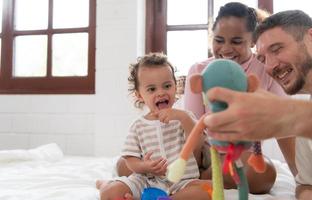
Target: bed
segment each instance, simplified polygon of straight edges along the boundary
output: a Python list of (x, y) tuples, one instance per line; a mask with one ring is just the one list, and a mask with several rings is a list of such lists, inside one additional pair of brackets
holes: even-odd
[[(95, 200), (99, 199), (99, 195), (95, 185), (96, 179), (109, 179), (116, 175), (114, 168), (117, 158), (97, 157), (65, 156), (59, 147), (55, 144), (49, 144), (28, 150), (14, 150), (0, 151), (0, 200), (73, 200)], [(278, 171), (277, 180), (270, 194), (264, 195), (250, 195), (250, 200), (258, 200), (262, 199), (269, 200), (273, 199), (288, 200), (295, 199), (294, 195), (295, 183), (286, 164), (276, 160), (272, 160)], [(232, 200), (237, 199), (237, 190), (225, 190), (225, 200)]]

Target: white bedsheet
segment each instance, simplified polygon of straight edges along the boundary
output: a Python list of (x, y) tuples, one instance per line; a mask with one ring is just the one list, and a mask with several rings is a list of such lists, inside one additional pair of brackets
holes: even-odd
[[(114, 176), (114, 166), (117, 158), (91, 157), (66, 156), (52, 151), (60, 151), (54, 146), (48, 146), (40, 149), (39, 154), (37, 152), (36, 156), (32, 156), (26, 155), (29, 151), (22, 152), (18, 151), (19, 155), (24, 154), (29, 157), (26, 159), (10, 159), (8, 155), (13, 152), (6, 151), (6, 159), (0, 159), (0, 200), (73, 200), (99, 200), (98, 190), (95, 187), (95, 181), (98, 179), (108, 179)], [(278, 172), (277, 180), (272, 190), (270, 195), (250, 195), (250, 200), (257, 200), (264, 199), (269, 200), (273, 199), (277, 200), (294, 199), (295, 183), (285, 163), (273, 160)], [(226, 190), (226, 200), (233, 200), (237, 199), (237, 190)], [(0, 151), (0, 156), (4, 155), (4, 151)], [(56, 157), (51, 160), (51, 155)], [(17, 156), (13, 154), (11, 156)]]

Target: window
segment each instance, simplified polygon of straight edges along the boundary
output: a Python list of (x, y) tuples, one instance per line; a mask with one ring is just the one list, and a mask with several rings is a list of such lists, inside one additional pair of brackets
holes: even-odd
[[(231, 1), (231, 0), (159, 0), (146, 0), (146, 53), (158, 51), (165, 52), (168, 56), (170, 60), (177, 68), (177, 76), (186, 75), (190, 66), (196, 62), (204, 60), (209, 56), (211, 40), (210, 38), (213, 21), (217, 14), (219, 7)], [(272, 11), (272, 0), (241, 0), (241, 2), (251, 7), (257, 7)]]
[(312, 2), (308, 1), (300, 0), (294, 1), (290, 1), (274, 0), (273, 4), (274, 8), (274, 12), (279, 12), (285, 10), (294, 9), (298, 9), (303, 11), (309, 15), (312, 16)]
[(95, 92), (95, 32), (96, 0), (0, 0), (0, 30), (1, 54), (0, 77), (0, 94), (91, 94)]

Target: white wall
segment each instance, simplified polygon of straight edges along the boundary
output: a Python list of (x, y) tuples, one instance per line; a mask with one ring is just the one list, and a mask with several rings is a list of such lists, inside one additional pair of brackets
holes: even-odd
[(128, 85), (127, 81), (128, 69), (128, 64), (144, 53), (144, 28), (145, 21), (144, 17), (145, 9), (144, 0), (97, 0), (96, 63), (96, 95), (0, 95), (0, 150), (6, 149), (29, 148), (52, 142), (57, 142), (66, 154), (77, 155), (98, 155), (113, 156), (118, 154), (124, 139), (127, 133), (128, 127), (137, 113), (132, 104), (131, 99), (128, 95)]
[[(77, 155), (97, 155), (114, 156), (118, 154), (128, 130), (128, 127), (138, 113), (128, 96), (128, 90), (127, 78), (128, 72), (128, 64), (144, 53), (144, 48), (145, 0), (97, 0), (97, 26), (96, 77), (96, 95), (0, 95), (0, 150), (6, 149), (29, 148), (52, 142), (57, 142), (66, 154)], [(264, 153), (272, 158), (283, 160), (282, 156), (274, 140), (269, 140), (264, 142)]]

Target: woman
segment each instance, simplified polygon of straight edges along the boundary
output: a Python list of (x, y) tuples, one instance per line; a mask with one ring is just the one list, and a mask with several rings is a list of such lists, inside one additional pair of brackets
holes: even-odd
[[(212, 28), (213, 34), (212, 52), (214, 56), (202, 62), (197, 63), (190, 68), (188, 77), (195, 73), (200, 73), (212, 60), (220, 58), (229, 59), (234, 61), (241, 65), (244, 70), (247, 74), (253, 73), (259, 78), (261, 87), (266, 90), (281, 96), (286, 96), (283, 90), (265, 71), (264, 67), (256, 58), (251, 49), (254, 45), (252, 41), (252, 35), (258, 21), (261, 21), (265, 17), (265, 12), (248, 7), (240, 3), (228, 3), (221, 7)], [(266, 193), (270, 191), (276, 179), (276, 171), (272, 163), (267, 158), (267, 169), (264, 173), (258, 174), (252, 168), (245, 164), (246, 173), (248, 180), (251, 193)], [(204, 106), (201, 94), (195, 94), (191, 92), (189, 81), (187, 77), (185, 92), (185, 100), (184, 104), (186, 110), (192, 111), (198, 119), (204, 114), (210, 111)], [(294, 156), (294, 139), (290, 138), (291, 139), (283, 139), (278, 141), (280, 147), (289, 166), (295, 175), (296, 171)], [(203, 163), (200, 167), (204, 168), (201, 174), (201, 179), (211, 179), (211, 170), (209, 164), (209, 155), (205, 155), (208, 151), (207, 146), (209, 141), (206, 141), (203, 150)], [(235, 188), (236, 186), (230, 176), (224, 176), (224, 182), (225, 188)], [(243, 163), (245, 163), (251, 152), (245, 152), (242, 156)], [(204, 161), (208, 160), (208, 164)]]

